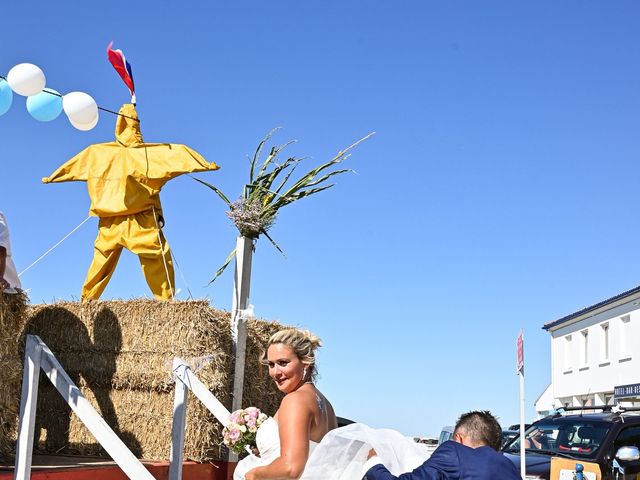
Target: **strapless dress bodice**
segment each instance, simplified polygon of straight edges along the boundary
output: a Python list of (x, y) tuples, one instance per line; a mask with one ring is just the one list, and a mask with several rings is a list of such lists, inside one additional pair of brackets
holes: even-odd
[[(249, 455), (239, 462), (234, 473), (234, 480), (243, 480), (246, 472), (255, 467), (266, 465), (270, 463), (280, 456), (280, 441), (278, 424), (273, 417), (269, 417), (260, 426), (256, 434), (256, 446), (261, 456)], [(313, 452), (318, 445), (317, 442), (309, 441), (309, 456)]]
[(277, 458), (280, 454), (280, 445), (278, 424), (273, 417), (268, 417), (259, 428), (256, 434), (256, 445), (260, 453), (260, 457), (264, 460)]

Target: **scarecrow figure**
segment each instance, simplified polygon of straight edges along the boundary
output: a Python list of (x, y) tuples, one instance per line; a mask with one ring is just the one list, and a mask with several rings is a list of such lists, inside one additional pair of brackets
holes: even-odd
[(144, 143), (136, 110), (134, 104), (124, 104), (119, 111), (115, 130), (116, 142), (96, 144), (90, 146), (66, 162), (48, 177), (41, 179), (45, 183), (72, 181), (86, 181), (91, 202), (90, 215), (99, 217), (99, 230), (94, 246), (94, 257), (82, 289), (82, 299), (98, 299), (112, 276), (123, 247), (138, 255), (145, 278), (156, 299), (166, 300), (174, 297), (174, 273), (170, 250), (162, 232), (163, 220), (159, 193), (164, 184), (171, 179), (184, 173), (218, 170), (218, 165), (208, 162), (199, 154), (185, 145)]

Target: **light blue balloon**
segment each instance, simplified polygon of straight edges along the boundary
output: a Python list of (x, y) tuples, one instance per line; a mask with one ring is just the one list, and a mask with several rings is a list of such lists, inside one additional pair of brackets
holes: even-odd
[(52, 121), (59, 116), (63, 109), (62, 97), (54, 89), (45, 88), (44, 90), (36, 95), (28, 97), (26, 103), (27, 109), (31, 116), (37, 120), (44, 122)]
[(11, 88), (6, 80), (0, 79), (0, 115), (5, 114), (10, 108), (12, 104), (13, 97), (13, 93)]

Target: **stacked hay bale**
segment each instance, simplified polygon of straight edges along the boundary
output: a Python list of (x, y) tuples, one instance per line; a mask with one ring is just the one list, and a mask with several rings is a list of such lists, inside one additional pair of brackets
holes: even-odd
[(15, 446), (15, 433), (17, 426), (17, 417), (19, 406), (19, 398), (21, 385), (22, 365), (20, 353), (20, 336), (24, 326), (28, 298), (24, 293), (6, 294), (0, 291), (0, 365), (2, 366), (0, 376), (0, 459), (8, 459)]
[[(32, 307), (24, 333), (40, 335), (84, 394), (119, 436), (137, 456), (148, 459), (168, 459), (170, 448), (174, 385), (170, 375), (170, 366), (175, 355), (193, 364), (198, 376), (222, 403), (230, 409), (233, 373), (232, 343), (229, 313), (211, 308), (205, 301), (159, 302), (148, 300), (68, 302)], [(71, 411), (48, 380), (41, 378), (36, 424), (37, 451), (49, 453), (70, 453), (86, 455), (101, 455), (105, 453), (90, 433)], [(274, 414), (281, 397), (258, 362), (259, 352), (271, 334), (282, 325), (253, 320), (249, 325), (244, 404), (257, 406), (269, 414)], [(224, 459), (227, 453), (222, 445), (221, 426), (193, 395), (189, 395), (185, 444), (185, 458), (201, 462)]]
[(261, 364), (259, 360), (270, 337), (279, 330), (287, 327), (276, 322), (268, 322), (261, 320), (253, 320), (248, 322), (243, 400), (242, 406), (256, 406), (269, 415), (274, 415), (278, 408), (283, 395), (275, 386), (268, 374), (268, 368)]

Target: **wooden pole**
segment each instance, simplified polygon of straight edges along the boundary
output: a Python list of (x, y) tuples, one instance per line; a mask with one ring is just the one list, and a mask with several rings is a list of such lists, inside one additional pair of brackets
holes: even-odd
[[(234, 288), (231, 313), (234, 361), (234, 378), (233, 389), (232, 412), (242, 408), (243, 387), (246, 352), (247, 322), (245, 311), (249, 305), (251, 270), (254, 241), (247, 237), (241, 236), (237, 238), (234, 283)], [(231, 463), (238, 460), (237, 454), (230, 450), (228, 458)]]
[(232, 411), (242, 408), (244, 374), (246, 350), (247, 320), (245, 312), (249, 305), (250, 285), (253, 248), (254, 244), (252, 239), (242, 236), (237, 238), (233, 301), (231, 310), (233, 343), (235, 360)]
[[(186, 425), (187, 410), (188, 390), (187, 386), (177, 378), (175, 378), (174, 406), (173, 410), (172, 433), (172, 439), (170, 455), (169, 480), (182, 480), (182, 468), (184, 452), (185, 429)], [(176, 370), (182, 366), (182, 362), (179, 358), (174, 358), (172, 371), (175, 375)]]
[[(26, 353), (27, 357), (24, 369), (24, 373), (27, 380), (26, 386), (23, 382), (23, 393), (26, 393), (26, 400), (21, 400), (21, 414), (19, 430), (22, 437), (18, 438), (18, 457), (14, 474), (14, 480), (27, 480), (30, 476), (31, 460), (25, 461), (24, 456), (32, 454), (32, 444), (34, 433), (35, 405), (37, 401), (37, 383), (39, 376), (36, 367), (38, 362), (34, 357), (40, 355), (40, 367), (73, 411), (106, 451), (109, 456), (116, 462), (128, 478), (138, 480), (155, 480), (151, 474), (133, 454), (107, 424), (81, 392), (46, 345), (37, 335), (27, 335)], [(32, 417), (27, 420), (26, 415)]]
[(169, 472), (169, 480), (182, 480), (183, 457), (186, 421), (186, 415), (188, 391), (191, 390), (194, 394), (219, 421), (225, 427), (229, 420), (230, 413), (226, 408), (192, 372), (184, 360), (175, 356), (172, 370), (175, 380), (174, 410), (172, 428), (172, 441)]
[(20, 406), (18, 434), (14, 476), (15, 480), (29, 479), (31, 475), (33, 445), (35, 429), (35, 419), (39, 382), (39, 374), (41, 366), (42, 346), (33, 335), (27, 335), (25, 349), (21, 399)]

